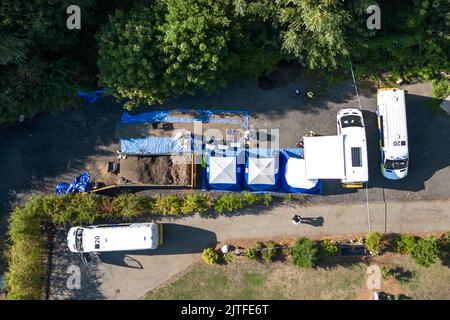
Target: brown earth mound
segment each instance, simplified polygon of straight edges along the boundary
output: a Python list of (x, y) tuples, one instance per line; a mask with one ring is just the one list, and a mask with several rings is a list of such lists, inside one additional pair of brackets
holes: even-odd
[(120, 159), (120, 182), (123, 183), (148, 184), (163, 185), (176, 185), (187, 186), (191, 184), (191, 170), (190, 157), (174, 156), (162, 156), (140, 157), (129, 156), (125, 159)]

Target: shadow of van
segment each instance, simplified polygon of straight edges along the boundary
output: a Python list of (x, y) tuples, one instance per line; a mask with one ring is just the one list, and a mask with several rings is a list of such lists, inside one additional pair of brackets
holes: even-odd
[(159, 248), (150, 250), (127, 251), (109, 252), (100, 253), (99, 256), (100, 261), (106, 264), (110, 264), (137, 269), (143, 269), (141, 264), (136, 256), (145, 255), (150, 256), (187, 254), (196, 253), (201, 253), (204, 248), (214, 246), (216, 245), (217, 241), (215, 233), (210, 231), (199, 228), (177, 224), (169, 223), (163, 223), (163, 243)]
[(381, 188), (416, 192), (425, 189), (425, 182), (429, 180), (434, 174), (450, 165), (450, 148), (448, 148), (450, 141), (450, 119), (447, 115), (435, 112), (429, 106), (433, 99), (429, 97), (416, 95), (406, 94), (406, 105), (408, 136), (409, 158), (409, 165), (408, 174), (405, 178), (398, 180), (388, 180), (382, 175), (380, 165), (381, 158), (379, 144), (379, 137), (376, 112), (364, 110), (363, 114), (366, 127), (366, 134), (368, 150), (369, 168), (369, 188)]

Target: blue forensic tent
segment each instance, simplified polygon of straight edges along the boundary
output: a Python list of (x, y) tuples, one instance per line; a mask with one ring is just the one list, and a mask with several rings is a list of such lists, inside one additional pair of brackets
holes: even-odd
[(80, 192), (85, 192), (90, 191), (90, 176), (88, 172), (84, 172), (84, 173), (77, 177), (71, 184), (65, 183), (60, 183), (56, 186), (55, 191), (56, 195), (61, 195)]
[(248, 189), (252, 191), (275, 191), (279, 189), (279, 151), (271, 149), (250, 149), (246, 151), (245, 172), (245, 184)]
[(296, 193), (317, 194), (322, 193), (322, 181), (318, 179), (306, 179), (306, 170), (305, 161), (303, 158), (303, 149), (299, 148), (295, 148), (291, 149), (284, 149), (281, 153), (281, 166), (282, 170), (281, 179), (281, 189), (286, 192), (291, 193)]
[(240, 151), (236, 152), (232, 152), (214, 153), (214, 152), (207, 156), (206, 175), (209, 189), (213, 190), (236, 191), (241, 190), (242, 186), (243, 166), (244, 166)]

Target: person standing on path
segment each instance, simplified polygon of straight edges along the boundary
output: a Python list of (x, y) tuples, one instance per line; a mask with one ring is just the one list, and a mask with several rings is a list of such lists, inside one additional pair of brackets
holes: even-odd
[(301, 219), (303, 219), (298, 215), (294, 214), (291, 220), (294, 225), (297, 225), (301, 223)]

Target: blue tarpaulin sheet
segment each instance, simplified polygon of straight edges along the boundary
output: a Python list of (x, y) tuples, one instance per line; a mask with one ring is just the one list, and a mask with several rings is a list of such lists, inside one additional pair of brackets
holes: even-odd
[[(134, 115), (130, 115), (129, 113), (125, 112), (122, 113), (121, 122), (122, 124), (141, 123), (154, 123), (159, 122), (178, 123), (200, 121), (200, 122), (221, 123), (242, 123), (244, 131), (248, 129), (248, 111), (228, 110), (203, 110), (181, 109), (171, 110), (155, 111), (146, 113), (142, 113)], [(244, 118), (243, 121), (235, 119), (221, 119), (213, 118), (215, 113), (224, 113), (222, 112), (231, 113), (238, 113), (243, 114)], [(180, 118), (169, 115), (172, 111), (196, 113), (198, 115), (193, 118)]]
[(56, 186), (55, 191), (56, 195), (61, 195), (73, 193), (78, 193), (85, 192), (90, 190), (90, 176), (88, 172), (85, 172), (76, 178), (71, 184), (65, 183), (60, 183)]
[[(121, 124), (139, 124), (164, 122), (169, 123), (191, 123), (195, 121), (200, 121), (204, 123), (236, 123), (241, 125), (244, 130), (248, 130), (248, 112), (237, 110), (210, 110), (188, 109), (178, 109), (174, 110), (165, 110), (143, 113), (132, 115), (123, 111), (121, 118)], [(189, 143), (182, 143), (183, 139), (179, 139), (172, 137), (165, 137), (149, 136), (144, 138), (121, 138), (121, 152), (130, 155), (166, 155), (190, 152), (195, 151), (202, 151), (204, 146), (203, 140), (195, 138)], [(229, 118), (225, 119), (214, 116), (218, 113), (229, 113), (240, 114), (243, 116), (243, 120)], [(174, 111), (189, 113), (190, 117), (185, 118), (172, 116)]]
[(158, 155), (170, 154), (188, 152), (192, 151), (189, 144), (187, 149), (179, 142), (182, 140), (171, 137), (158, 137), (150, 136), (145, 138), (133, 138), (121, 139), (121, 151), (126, 154), (131, 155), (147, 155), (151, 154)]
[(95, 102), (102, 96), (106, 89), (107, 88), (100, 88), (100, 89), (89, 91), (83, 91), (79, 89), (77, 91), (77, 95), (86, 101), (90, 103), (94, 103)]

